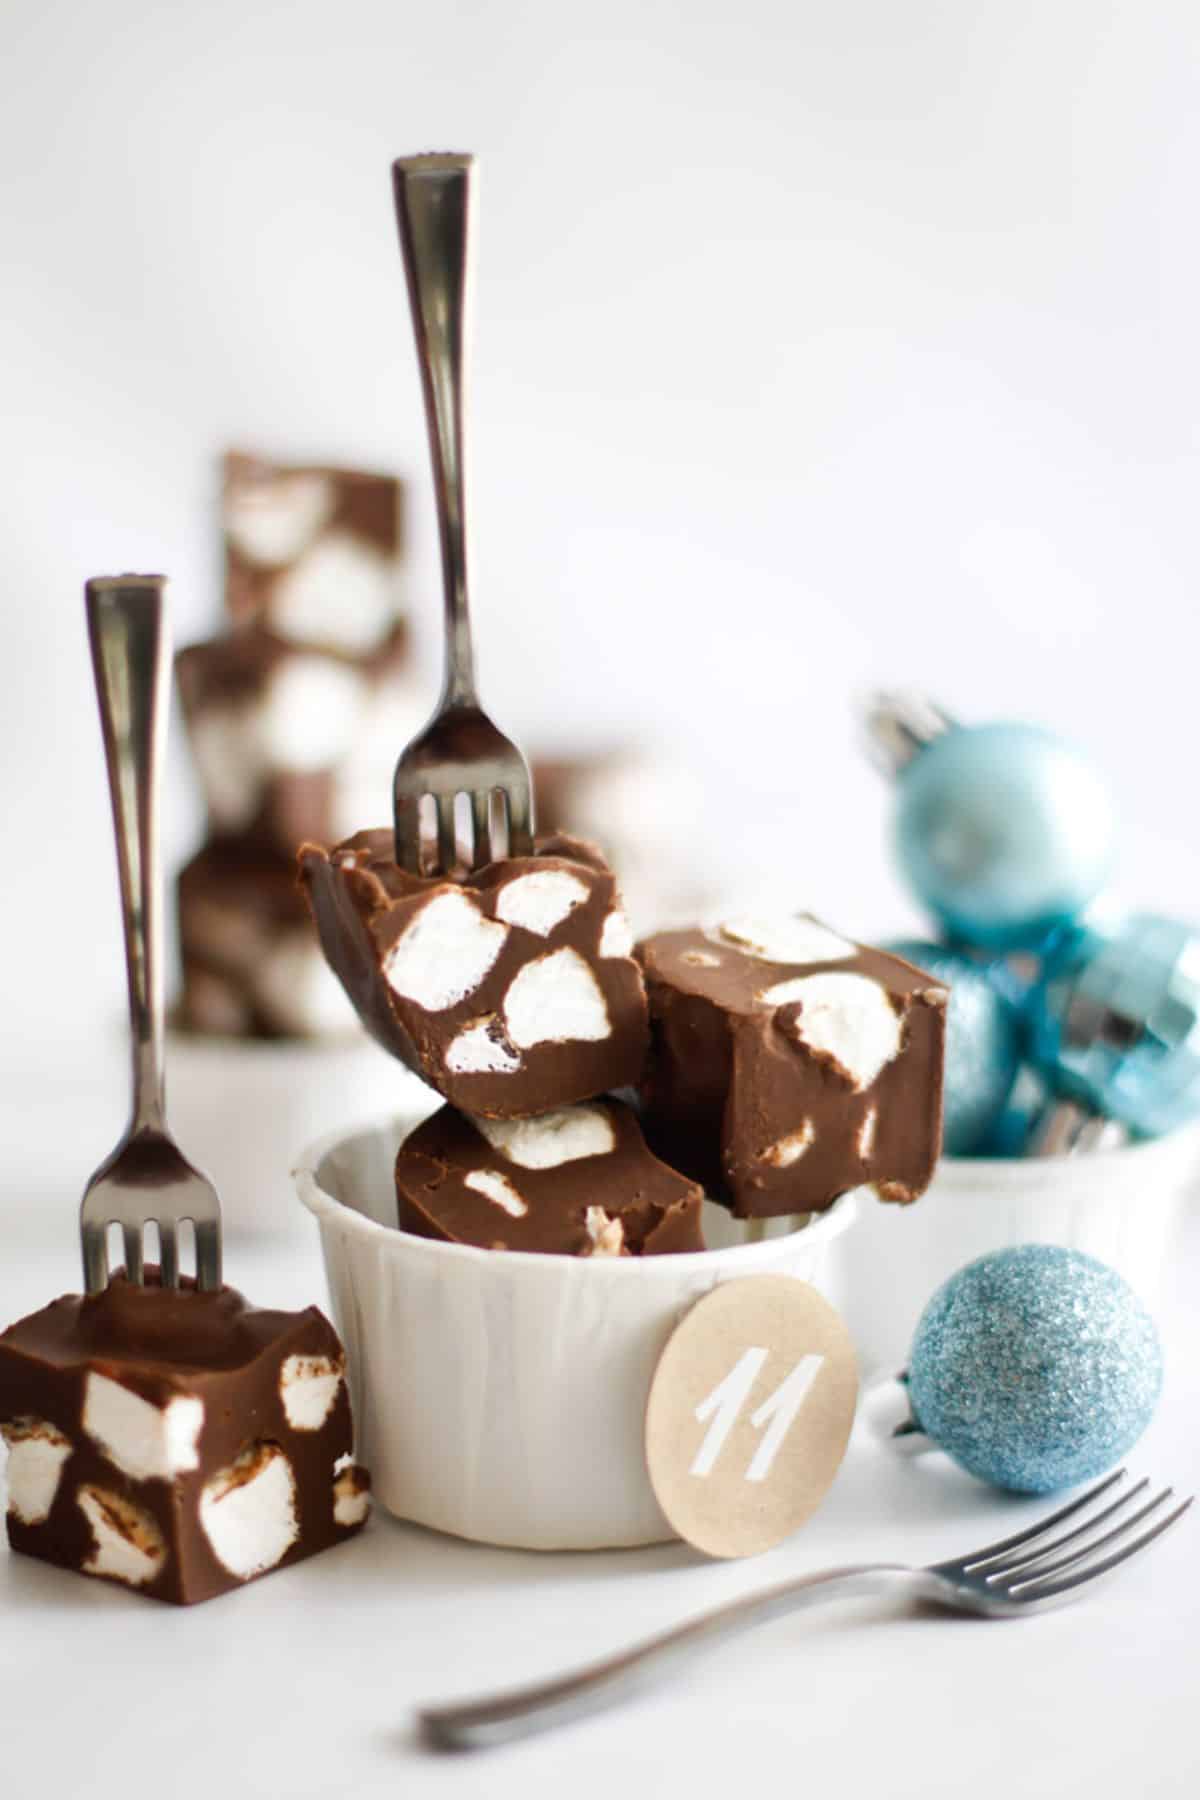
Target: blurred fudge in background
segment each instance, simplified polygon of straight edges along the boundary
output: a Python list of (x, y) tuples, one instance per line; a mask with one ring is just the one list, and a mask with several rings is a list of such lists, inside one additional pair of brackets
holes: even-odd
[(182, 980), (177, 1022), (190, 1031), (250, 1037), (317, 1037), (354, 1031), (353, 1016), (328, 973), (295, 883), (295, 850), (303, 840), (332, 844), (368, 821), (386, 819), (395, 757), (425, 719), (430, 703), (415, 681), (402, 596), (403, 486), (395, 476), (355, 470), (278, 464), (239, 450), (222, 459), (221, 512), (227, 625), (216, 637), (181, 650), (175, 666), (185, 724), (206, 811), (206, 840), (180, 877), (177, 890)]
[(564, 833), (595, 842), (616, 874), (625, 908), (637, 936), (708, 913), (720, 898), (720, 881), (707, 848), (703, 786), (699, 775), (665, 750), (645, 743), (624, 749), (539, 755), (535, 749), (531, 759), (538, 834)]

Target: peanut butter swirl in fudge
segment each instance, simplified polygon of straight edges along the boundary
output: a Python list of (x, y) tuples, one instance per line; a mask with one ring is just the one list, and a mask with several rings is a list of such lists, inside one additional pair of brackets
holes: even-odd
[(692, 929), (658, 933), (639, 946), (652, 1013), (652, 1048), (641, 1086), (646, 1138), (657, 1154), (727, 1200), (740, 1218), (825, 1210), (841, 1193), (868, 1183), (885, 1200), (910, 1203), (924, 1191), (932, 1176), (940, 1147), (945, 1018), (949, 990), (902, 959), (846, 940), (808, 916), (731, 921), (712, 931)]
[(205, 1600), (339, 1542), (362, 1526), (369, 1508), (369, 1478), (352, 1458), (352, 1423), (343, 1352), (334, 1329), (315, 1307), (293, 1314), (252, 1307), (234, 1290), (163, 1289), (150, 1268), (145, 1286), (129, 1284), (120, 1271), (100, 1294), (59, 1298), (0, 1334), (0, 1432), (8, 1446), (8, 1534), (12, 1549), (82, 1573), (118, 1581), (150, 1596), (181, 1604)]
[(328, 852), (305, 844), (299, 862), (324, 952), (364, 1023), (384, 1048), (400, 1058), (452, 1104), (471, 1114), (495, 1118), (528, 1117), (638, 1081), (649, 1040), (645, 990), (612, 874), (593, 847), (565, 837), (539, 839), (533, 856), (496, 862), (458, 881), (411, 876), (396, 865), (391, 831), (362, 831)]
[(604, 1100), (559, 1109), (534, 1119), (470, 1121), (447, 1105), (411, 1134), (397, 1155), (396, 1176), (400, 1228), (419, 1235), (486, 1248), (600, 1257), (635, 1256), (703, 1250), (701, 1188), (658, 1161), (646, 1146), (633, 1112), (618, 1101)]

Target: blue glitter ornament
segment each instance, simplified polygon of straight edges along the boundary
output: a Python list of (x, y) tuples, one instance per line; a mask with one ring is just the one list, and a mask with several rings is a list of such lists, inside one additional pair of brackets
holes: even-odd
[(1114, 814), (1108, 791), (1094, 767), (1079, 751), (1041, 728), (1011, 722), (962, 728), (926, 703), (882, 695), (867, 719), (873, 742), (889, 761), (897, 783), (894, 843), (901, 871), (948, 937), (989, 949), (1037, 948), (1060, 926), (1074, 919), (1098, 892), (1108, 873), (1114, 849)]
[(1148, 1426), (1161, 1392), (1161, 1349), (1154, 1323), (1136, 1295), (1118, 1274), (1094, 1258), (1058, 1246), (1031, 1244), (990, 1253), (963, 1267), (934, 1294), (918, 1325), (909, 1368), (909, 1394), (916, 1425), (972, 1474), (1001, 1488), (1040, 1494), (1087, 1481), (1116, 1464)]
[(1148, 913), (1102, 922), (1086, 922), (1062, 933), (1049, 949), (1041, 980), (1030, 995), (1028, 1010), (1034, 1059), (1055, 1092), (1144, 1136), (1164, 1135), (1200, 1115), (1200, 933), (1182, 922)]
[(1014, 1083), (1021, 1050), (1021, 1025), (1018, 1013), (991, 983), (986, 968), (958, 951), (915, 940), (899, 940), (884, 946), (949, 986), (945, 1065), (943, 1150), (950, 1155), (973, 1154), (998, 1120)]

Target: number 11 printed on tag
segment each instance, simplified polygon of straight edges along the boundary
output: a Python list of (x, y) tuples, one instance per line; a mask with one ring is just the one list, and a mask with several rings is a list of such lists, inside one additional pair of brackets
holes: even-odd
[[(713, 1421), (690, 1468), (690, 1475), (708, 1477), (770, 1351), (763, 1347), (749, 1347), (727, 1375), (695, 1409), (695, 1418), (702, 1423), (711, 1417)], [(784, 1439), (826, 1358), (811, 1352), (802, 1357), (783, 1382), (750, 1416), (750, 1424), (757, 1428), (771, 1423), (744, 1475), (745, 1481), (765, 1481)]]
[(690, 1543), (714, 1556), (743, 1556), (771, 1547), (795, 1530), (820, 1503), (842, 1461), (853, 1418), (857, 1392), (856, 1358), (843, 1320), (812, 1286), (790, 1276), (760, 1275), (722, 1284), (697, 1303), (677, 1328), (660, 1358), (651, 1386), (646, 1418), (646, 1460), (655, 1496), (670, 1526)]

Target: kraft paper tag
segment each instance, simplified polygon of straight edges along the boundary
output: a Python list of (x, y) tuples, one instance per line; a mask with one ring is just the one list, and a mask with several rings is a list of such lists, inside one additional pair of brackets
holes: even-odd
[(676, 1533), (694, 1546), (715, 1557), (741, 1557), (767, 1550), (794, 1532), (818, 1507), (842, 1462), (853, 1421), (858, 1390), (857, 1362), (847, 1328), (837, 1311), (809, 1284), (783, 1275), (760, 1275), (723, 1283), (693, 1307), (670, 1338), (655, 1371), (647, 1406), (645, 1444), (650, 1479), (659, 1504)]

